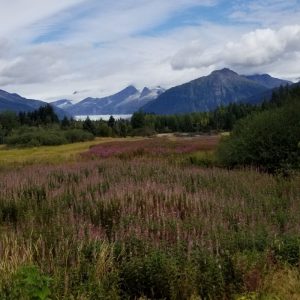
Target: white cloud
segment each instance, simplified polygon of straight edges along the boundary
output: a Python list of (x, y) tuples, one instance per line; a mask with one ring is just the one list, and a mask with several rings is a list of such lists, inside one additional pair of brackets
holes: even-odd
[(0, 17), (2, 26), (0, 26), (0, 36), (5, 36), (13, 34), (13, 38), (17, 30), (21, 30), (25, 27), (33, 24), (38, 21), (51, 16), (63, 10), (71, 7), (85, 0), (20, 0), (13, 0), (9, 1), (5, 0), (0, 0)]
[[(183, 49), (175, 55), (172, 61), (172, 65), (174, 69), (197, 68), (207, 67), (212, 65), (219, 66), (229, 66), (245, 72), (255, 69), (257, 67), (261, 69), (270, 64), (274, 64), (281, 60), (289, 61), (289, 59), (295, 60), (294, 53), (300, 53), (300, 25), (286, 26), (278, 30), (266, 29), (259, 29), (248, 33), (241, 36), (239, 40), (226, 43), (222, 45), (207, 47), (203, 50), (203, 47), (190, 47)], [(293, 61), (297, 64), (300, 61)]]
[[(185, 29), (186, 36), (182, 41), (178, 40), (176, 33), (181, 33), (181, 29), (166, 36), (143, 36), (138, 33), (152, 29), (164, 22), (175, 13), (195, 5), (213, 5), (217, 0), (155, 0), (151, 1), (145, 0), (103, 1), (89, 0), (84, 1), (85, 5), (72, 6), (70, 10), (66, 10), (67, 4), (70, 5), (81, 1), (67, 1), (64, 6), (58, 5), (58, 1), (51, 2), (47, 0), (44, 5), (51, 6), (52, 10), (43, 9), (39, 6), (27, 16), (23, 16), (20, 21), (12, 22), (6, 29), (6, 37), (13, 31), (17, 36), (14, 45), (10, 46), (9, 55), (1, 57), (1, 51), (6, 53), (4, 39), (0, 47), (0, 85), (6, 89), (15, 91), (29, 97), (46, 98), (71, 93), (75, 90), (85, 89), (94, 90), (97, 95), (101, 93), (108, 94), (124, 87), (128, 84), (145, 85), (171, 85), (177, 83), (180, 79), (191, 78), (186, 75), (196, 72), (173, 72), (169, 62), (183, 41), (195, 33)], [(33, 44), (27, 41), (34, 40), (40, 36), (51, 39), (47, 43)], [(58, 35), (58, 41), (51, 41), (52, 34), (58, 28), (64, 28)], [(12, 5), (7, 5), (5, 13), (12, 16)], [(21, 10), (26, 1), (18, 0)], [(36, 14), (40, 9), (42, 14)], [(27, 24), (24, 29), (20, 27)], [(31, 4), (37, 3), (31, 0)]]
[(232, 20), (240, 22), (244, 24), (246, 22), (255, 24), (258, 26), (278, 28), (287, 25), (295, 23), (299, 23), (300, 15), (300, 11), (299, 0), (263, 0), (265, 1), (257, 0), (251, 0), (247, 1), (236, 1), (236, 3), (233, 7), (231, 14), (229, 16)]
[(249, 1), (232, 1), (237, 4), (229, 9), (228, 24), (218, 23), (217, 19), (208, 23), (204, 19), (198, 24), (193, 20), (194, 25), (175, 25), (166, 31), (155, 31), (155, 28), (165, 23), (175, 15), (179, 15), (187, 9), (196, 6), (213, 6), (225, 0), (126, 0), (119, 1), (100, 0), (0, 0), (0, 13), (1, 23), (6, 25), (0, 27), (0, 88), (33, 98), (44, 99), (64, 98), (77, 90), (90, 91), (90, 96), (101, 96), (111, 94), (130, 84), (134, 84), (141, 88), (146, 85), (170, 87), (207, 74), (217, 68), (227, 66), (244, 73), (259, 72), (268, 72), (279, 77), (294, 78), (299, 77), (298, 65), (300, 65), (299, 44), (299, 26), (284, 26), (288, 24), (299, 24), (300, 14), (298, 5), (292, 9), (290, 4), (296, 4), (297, 0), (285, 1), (281, 0)]

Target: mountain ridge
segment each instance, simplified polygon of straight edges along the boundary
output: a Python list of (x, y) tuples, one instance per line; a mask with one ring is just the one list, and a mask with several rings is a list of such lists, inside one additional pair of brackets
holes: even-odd
[[(248, 99), (256, 95), (260, 95), (271, 89), (267, 86), (272, 83), (264, 84), (258, 81), (263, 81), (263, 79), (258, 78), (261, 75), (255, 75), (257, 78), (253, 79), (249, 79), (245, 76), (237, 73), (227, 68), (223, 69), (214, 71), (210, 74), (193, 80), (184, 84), (171, 88), (154, 100), (145, 105), (142, 110), (148, 113), (165, 114), (175, 114), (196, 112), (213, 110), (222, 105), (227, 105), (231, 103), (243, 102), (248, 103)], [(286, 81), (269, 76), (267, 80), (271, 81), (274, 79), (273, 85), (277, 86), (286, 83)]]
[[(16, 93), (10, 93), (6, 91), (0, 89), (0, 113), (3, 112), (8, 111), (12, 111), (16, 113), (23, 112), (28, 112), (33, 111), (39, 108), (48, 104), (50, 103), (44, 102), (40, 100), (28, 99), (19, 95)], [(63, 110), (60, 108), (53, 105), (55, 112), (59, 117), (59, 118), (63, 118), (64, 116), (68, 116), (68, 113)]]
[(88, 97), (77, 103), (69, 107), (66, 107), (66, 110), (73, 115), (90, 115), (113, 114), (130, 114), (138, 110), (147, 103), (155, 98), (164, 91), (161, 87), (150, 89), (146, 87), (141, 91), (140, 91), (131, 85), (124, 89), (110, 96), (99, 98)]

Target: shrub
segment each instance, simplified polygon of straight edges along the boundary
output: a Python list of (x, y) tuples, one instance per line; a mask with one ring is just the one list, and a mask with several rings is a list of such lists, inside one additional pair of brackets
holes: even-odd
[(171, 299), (172, 291), (175, 287), (174, 282), (174, 278), (176, 278), (177, 270), (175, 265), (171, 258), (169, 258), (161, 252), (157, 251), (153, 251), (153, 252), (143, 257), (133, 257), (128, 261), (124, 263), (121, 269), (120, 275), (122, 283), (122, 289), (126, 295), (137, 297), (141, 297), (145, 296), (152, 299)]
[(20, 268), (16, 273), (14, 277), (13, 288), (11, 295), (13, 297), (10, 299), (39, 300), (45, 300), (50, 299), (49, 297), (51, 293), (49, 287), (50, 282), (50, 278), (40, 273), (36, 266), (26, 266)]
[(280, 108), (274, 109), (256, 114), (254, 114), (240, 121), (234, 129), (230, 137), (223, 139), (218, 150), (218, 155), (219, 159), (222, 164), (230, 167), (251, 165), (272, 173), (279, 171), (287, 171), (295, 168), (299, 168), (300, 158), (300, 149), (298, 145), (300, 138), (300, 120), (299, 116), (300, 108), (300, 103), (295, 102)]
[(5, 142), (11, 146), (35, 147), (42, 146), (52, 146), (91, 140), (95, 137), (92, 134), (86, 131), (78, 129), (72, 129), (65, 131), (59, 129), (51, 128), (40, 128), (24, 127), (16, 131), (10, 136), (6, 138)]
[(83, 142), (84, 141), (92, 140), (94, 139), (94, 135), (89, 132), (79, 129), (71, 129), (66, 131), (65, 132), (64, 134), (66, 139), (69, 143)]
[(27, 147), (47, 145), (47, 146), (54, 145), (61, 145), (67, 143), (67, 140), (59, 130), (48, 129), (36, 128), (30, 128), (22, 129), (18, 131), (14, 132), (11, 136), (7, 137), (5, 141), (7, 145), (14, 146), (27, 146)]
[(132, 130), (131, 135), (134, 136), (145, 136), (149, 137), (155, 135), (156, 133), (156, 132), (153, 128), (147, 127), (143, 127), (141, 128), (137, 128)]

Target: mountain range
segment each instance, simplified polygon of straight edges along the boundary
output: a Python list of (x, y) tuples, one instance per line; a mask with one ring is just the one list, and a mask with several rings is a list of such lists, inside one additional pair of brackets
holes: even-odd
[(254, 104), (264, 99), (263, 96), (266, 92), (282, 85), (290, 84), (291, 82), (271, 77), (269, 74), (246, 76), (240, 75), (229, 69), (225, 69), (214, 71), (209, 75), (197, 79), (179, 86), (170, 89), (163, 93), (156, 99), (145, 105), (142, 110), (149, 113), (164, 114), (178, 114), (202, 111), (211, 111), (222, 105), (225, 106), (231, 103), (241, 102)]
[(113, 95), (102, 98), (95, 98), (89, 97), (77, 103), (73, 104), (73, 102), (65, 99), (52, 102), (52, 104), (67, 111), (69, 113), (75, 116), (78, 115), (94, 115), (117, 114), (131, 114), (138, 110), (149, 102), (155, 99), (164, 92), (164, 89), (160, 87), (150, 89), (146, 87), (141, 91), (137, 90), (134, 86), (129, 86)]
[[(22, 97), (19, 95), (15, 93), (9, 93), (3, 90), (0, 90), (0, 112), (8, 111), (19, 112), (29, 112), (38, 109), (39, 107), (47, 105), (48, 103), (38, 100), (29, 99)], [(68, 113), (60, 108), (53, 105), (55, 111), (57, 115), (61, 118), (65, 116), (69, 116)]]
[[(213, 71), (210, 75), (202, 77), (181, 85), (165, 90), (160, 87), (150, 89), (146, 87), (140, 91), (133, 86), (129, 86), (117, 93), (103, 98), (96, 98), (88, 97), (77, 103), (67, 99), (58, 100), (50, 103), (55, 107), (56, 113), (61, 117), (65, 115), (69, 116), (88, 115), (132, 114), (134, 112), (140, 110), (150, 113), (163, 114), (179, 114), (193, 112), (213, 110), (221, 105), (225, 106), (231, 103), (243, 102), (255, 104), (265, 99), (270, 98), (273, 89), (277, 88), (282, 85), (292, 84), (291, 82), (273, 77), (267, 74), (257, 75), (240, 75), (229, 69), (225, 69)], [(13, 94), (0, 90), (0, 112), (8, 110), (17, 112), (22, 111), (32, 111), (46, 104), (46, 102), (24, 98), (17, 94)]]

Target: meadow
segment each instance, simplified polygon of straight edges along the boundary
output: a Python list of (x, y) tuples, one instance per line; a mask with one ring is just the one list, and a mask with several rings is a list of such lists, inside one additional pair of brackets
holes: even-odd
[(78, 160), (79, 154), (84, 152), (88, 150), (92, 146), (113, 141), (134, 141), (140, 138), (100, 138), (98, 137), (91, 141), (68, 144), (56, 146), (51, 146), (29, 147), (24, 148), (12, 147), (8, 147), (5, 145), (0, 145), (0, 168), (10, 167), (14, 165), (17, 166), (27, 165), (41, 163), (48, 163), (52, 164), (57, 163), (61, 163), (67, 161), (74, 161)]
[(113, 140), (97, 140), (92, 142), (54, 147), (19, 150), (0, 150), (1, 163), (6, 158), (5, 167), (0, 172), (0, 299), (218, 299), (300, 299), (300, 274), (298, 265), (300, 257), (299, 219), (300, 215), (300, 177), (298, 173), (289, 178), (273, 176), (250, 169), (229, 170), (216, 167), (213, 162), (213, 152), (219, 140), (219, 136), (204, 136), (191, 138), (165, 138)]

